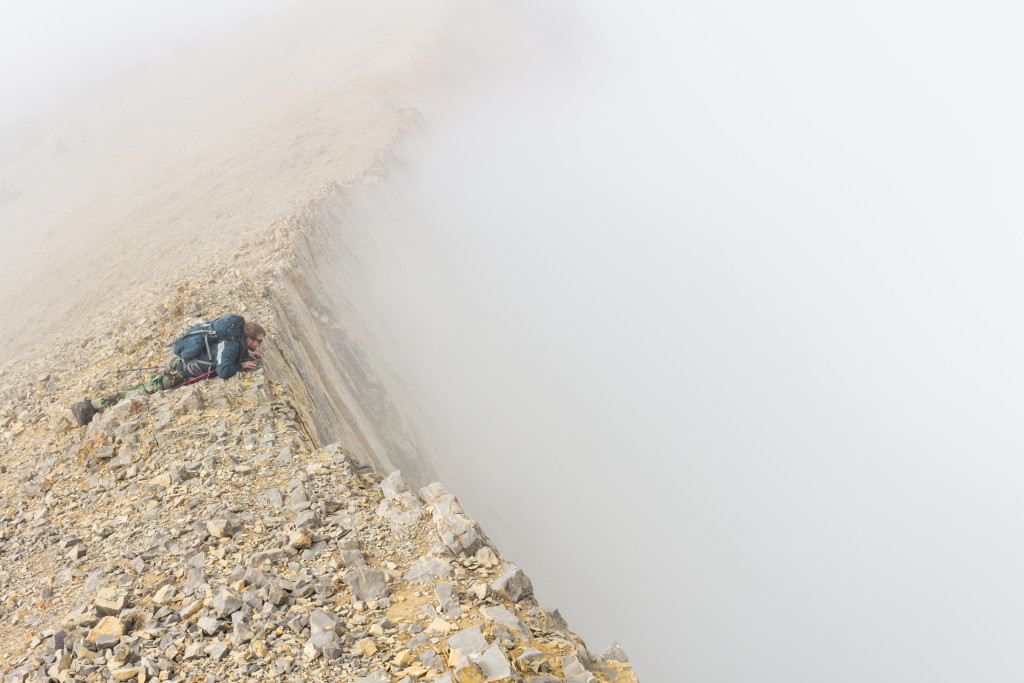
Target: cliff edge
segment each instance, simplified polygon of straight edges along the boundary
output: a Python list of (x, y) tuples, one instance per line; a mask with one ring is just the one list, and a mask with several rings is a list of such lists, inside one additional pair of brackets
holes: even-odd
[[(399, 471), (380, 474), (341, 443), (322, 444), (311, 416), (318, 408), (294, 397), (311, 395), (309, 385), (293, 392), (286, 359), (295, 322), (280, 314), (298, 267), (294, 247), (302, 221), (272, 227), (243, 247), (228, 269), (121, 306), (96, 323), (106, 331), (94, 334), (70, 321), (59, 335), (0, 369), (0, 432), (5, 454), (0, 479), (4, 502), (0, 512), (0, 590), (0, 669), (3, 681), (48, 680), (219, 681), (223, 680), (454, 681), (636, 681), (621, 647), (592, 654), (556, 611), (543, 609), (534, 601), (530, 579), (501, 553), (440, 483), (410, 491)], [(78, 429), (67, 410), (71, 402), (134, 383), (167, 360), (166, 341), (189, 322), (234, 309), (269, 328), (265, 368), (224, 381), (217, 379), (147, 396), (136, 393)]]

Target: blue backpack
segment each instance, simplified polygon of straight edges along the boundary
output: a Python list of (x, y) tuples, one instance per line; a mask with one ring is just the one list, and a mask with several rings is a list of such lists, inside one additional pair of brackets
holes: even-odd
[[(211, 345), (234, 338), (238, 340), (240, 345), (244, 346), (243, 333), (245, 321), (242, 316), (235, 314), (229, 314), (212, 321), (207, 321), (193, 326), (172, 343), (174, 354), (186, 362), (193, 361), (202, 365), (210, 366), (214, 365)], [(205, 353), (208, 360), (197, 360)]]

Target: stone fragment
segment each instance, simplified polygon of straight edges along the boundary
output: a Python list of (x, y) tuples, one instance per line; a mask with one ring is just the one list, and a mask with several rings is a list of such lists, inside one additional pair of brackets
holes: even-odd
[(170, 601), (174, 597), (175, 591), (175, 587), (171, 584), (167, 584), (157, 590), (153, 597), (153, 601), (157, 604), (162, 605)]
[(246, 567), (243, 577), (244, 580), (247, 585), (259, 587), (264, 587), (269, 584), (269, 580), (264, 572), (254, 567)]
[(233, 523), (229, 520), (225, 519), (218, 519), (208, 521), (206, 526), (209, 533), (213, 536), (219, 538), (230, 538), (235, 531)]
[(359, 567), (344, 573), (343, 578), (350, 590), (354, 599), (358, 601), (364, 601), (376, 599), (387, 596), (388, 592), (385, 573), (381, 570), (369, 567)]
[(265, 562), (273, 563), (278, 562), (288, 557), (287, 552), (283, 549), (278, 548), (270, 550), (253, 553), (248, 558), (247, 563), (252, 566), (257, 566)]
[(204, 652), (207, 656), (215, 661), (218, 661), (224, 658), (230, 648), (230, 647), (227, 643), (218, 641), (210, 644), (204, 648)]
[(112, 669), (110, 672), (114, 680), (121, 681), (127, 681), (139, 677), (140, 670), (139, 667), (127, 667), (125, 668)]
[(178, 611), (182, 619), (189, 619), (200, 611), (203, 606), (203, 600), (193, 600)]
[(322, 609), (317, 608), (310, 616), (309, 623), (312, 632), (315, 633), (319, 631), (334, 631), (337, 627), (339, 622), (334, 616)]
[(504, 566), (504, 571), (501, 576), (492, 583), (490, 587), (492, 591), (516, 603), (533, 594), (533, 586), (529, 578), (514, 563), (509, 563)]
[(309, 535), (304, 530), (300, 529), (290, 534), (288, 543), (291, 548), (297, 549), (310, 548), (312, 543)]
[(602, 660), (611, 661), (622, 663), (628, 663), (629, 659), (621, 645), (615, 640), (601, 655)]
[(94, 600), (94, 604), (96, 608), (97, 615), (101, 616), (118, 615), (125, 607), (126, 598), (124, 594), (119, 594), (116, 588), (111, 587), (107, 587), (99, 590)]
[(452, 583), (445, 582), (438, 585), (435, 589), (435, 596), (437, 597), (440, 609), (444, 613), (454, 619), (459, 619), (462, 615), (462, 610), (459, 604), (457, 593)]
[(165, 488), (169, 488), (172, 484), (171, 475), (167, 472), (163, 472), (150, 480), (148, 484)]
[(587, 672), (587, 665), (581, 659), (577, 653), (573, 653), (562, 657), (561, 662), (562, 672), (563, 676), (573, 676)]
[(217, 633), (221, 626), (221, 621), (210, 615), (206, 615), (198, 620), (196, 624), (206, 635), (211, 636)]
[(114, 616), (105, 616), (87, 633), (86, 640), (95, 643), (100, 636), (113, 636), (117, 638), (125, 634), (125, 625), (121, 620)]
[(363, 655), (368, 657), (373, 655), (377, 650), (376, 646), (372, 638), (367, 637), (356, 642), (356, 645)]
[(97, 649), (104, 649), (111, 648), (117, 645), (120, 639), (120, 636), (109, 634), (101, 634), (95, 637), (95, 645)]
[(499, 561), (494, 551), (490, 548), (485, 546), (479, 549), (475, 556), (476, 561), (482, 566), (488, 569), (498, 565)]
[(438, 654), (432, 649), (428, 649), (423, 652), (418, 657), (423, 666), (428, 669), (441, 670), (445, 668), (444, 662)]
[(513, 676), (513, 670), (503, 650), (498, 643), (494, 643), (481, 654), (470, 654), (469, 658), (480, 670), (486, 681), (490, 682), (509, 678)]
[(308, 507), (309, 499), (304, 488), (300, 485), (291, 493), (286, 501), (285, 505), (294, 510)]
[(471, 555), (477, 552), (484, 543), (477, 524), (466, 516), (456, 498), (447, 492), (440, 483), (434, 482), (420, 489), (420, 498), (432, 513), (433, 521), (442, 540), (455, 556), (461, 554)]
[(503, 625), (519, 635), (519, 639), (526, 639), (530, 634), (529, 628), (523, 621), (504, 605), (496, 606), (482, 606), (479, 611), (486, 619)]
[(311, 509), (300, 511), (296, 518), (296, 524), (300, 529), (311, 530), (317, 529), (320, 525), (320, 520), (317, 512)]
[(268, 654), (269, 650), (264, 640), (261, 639), (257, 640), (253, 640), (250, 644), (249, 648), (253, 655), (259, 658), (263, 658)]
[(450, 577), (453, 571), (450, 565), (445, 561), (435, 557), (424, 557), (417, 561), (403, 577), (405, 581), (420, 583), (431, 583), (435, 578), (446, 579)]
[(454, 679), (456, 683), (485, 683), (486, 680), (482, 673), (472, 662), (467, 659), (459, 663), (458, 667), (454, 673)]
[(242, 604), (241, 596), (227, 587), (221, 587), (219, 590), (215, 591), (213, 599), (213, 607), (220, 616), (225, 617), (231, 614), (241, 608)]
[(461, 630), (447, 639), (448, 646), (452, 655), (448, 664), (453, 666), (464, 658), (471, 654), (475, 654), (483, 651), (488, 645), (479, 625), (475, 625)]
[(186, 661), (200, 659), (204, 654), (205, 642), (196, 642), (187, 646), (182, 657)]
[(353, 683), (391, 683), (391, 677), (382, 669), (377, 669), (370, 672), (367, 675), (354, 680)]

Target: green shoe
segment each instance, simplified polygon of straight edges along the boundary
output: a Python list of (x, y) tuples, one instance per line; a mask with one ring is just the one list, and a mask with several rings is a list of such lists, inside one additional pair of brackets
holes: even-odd
[(86, 400), (81, 402), (76, 403), (71, 406), (71, 410), (77, 422), (80, 427), (86, 426), (97, 412), (92, 406), (90, 401)]

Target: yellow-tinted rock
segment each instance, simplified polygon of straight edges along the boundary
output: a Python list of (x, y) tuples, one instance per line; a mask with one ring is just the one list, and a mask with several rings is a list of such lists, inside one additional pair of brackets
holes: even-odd
[(121, 620), (113, 616), (107, 616), (102, 619), (91, 629), (87, 635), (87, 641), (95, 642), (96, 638), (102, 635), (110, 635), (119, 637), (125, 634), (125, 625)]
[(486, 679), (478, 669), (470, 667), (466, 667), (455, 672), (455, 680), (459, 683), (486, 683)]
[(158, 475), (150, 480), (150, 484), (160, 486), (166, 488), (171, 487), (171, 478), (169, 472), (165, 472)]
[(268, 648), (266, 644), (263, 640), (255, 640), (250, 643), (250, 650), (254, 656), (261, 658), (265, 657), (268, 653)]

